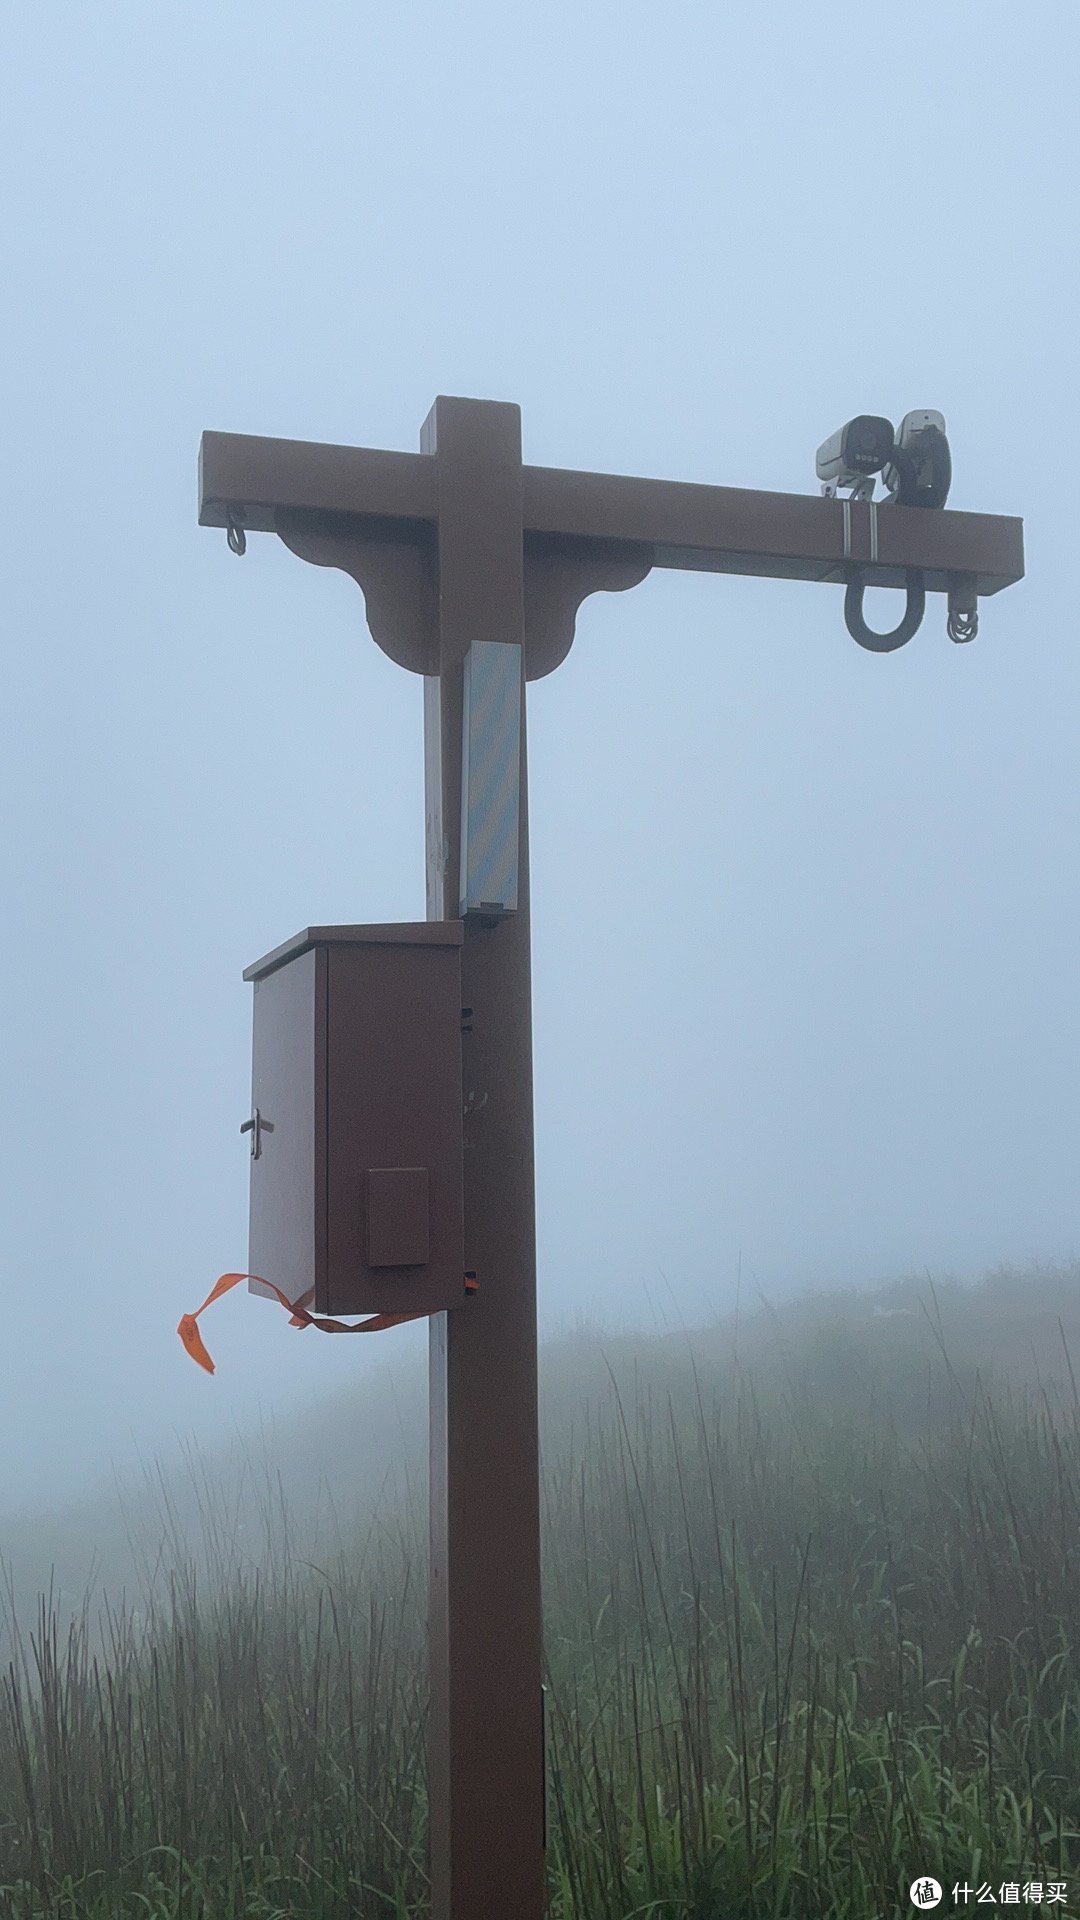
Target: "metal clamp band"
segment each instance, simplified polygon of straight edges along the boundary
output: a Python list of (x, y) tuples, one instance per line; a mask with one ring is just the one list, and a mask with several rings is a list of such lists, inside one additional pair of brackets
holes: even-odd
[[(853, 559), (851, 498), (847, 497), (842, 501), (843, 521), (843, 558), (845, 563), (850, 563)], [(879, 550), (878, 543), (878, 510), (877, 503), (871, 500), (869, 504), (869, 558), (872, 565), (877, 563)]]

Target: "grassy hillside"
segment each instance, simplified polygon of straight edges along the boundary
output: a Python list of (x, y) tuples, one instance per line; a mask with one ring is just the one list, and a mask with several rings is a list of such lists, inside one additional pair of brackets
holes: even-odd
[[(1080, 1393), (1080, 1273), (997, 1274), (975, 1291), (913, 1282), (867, 1296), (799, 1301), (689, 1336), (630, 1341), (585, 1330), (544, 1351), (544, 1539), (550, 1707), (552, 1913), (560, 1920), (728, 1920), (911, 1913), (905, 1889), (918, 1872), (978, 1885), (1070, 1883), (1066, 1912), (1080, 1911)], [(264, 1480), (256, 1543), (251, 1484), (202, 1473), (200, 1540), (176, 1520), (178, 1494), (163, 1484), (158, 1522), (140, 1518), (143, 1591), (65, 1626), (48, 1602), (20, 1621), (20, 1651), (0, 1690), (0, 1910), (17, 1920), (36, 1916), (420, 1915), (424, 1913), (424, 1526), (422, 1461), (337, 1525)], [(330, 1457), (305, 1460), (309, 1488), (357, 1450), (359, 1413), (329, 1408)]]

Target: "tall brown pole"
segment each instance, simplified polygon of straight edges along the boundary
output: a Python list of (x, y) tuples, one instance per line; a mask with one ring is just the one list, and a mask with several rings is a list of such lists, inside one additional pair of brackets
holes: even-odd
[[(433, 1920), (540, 1920), (545, 1904), (544, 1815), (531, 991), (524, 676), (522, 672), (518, 911), (495, 922), (467, 917), (463, 953), (463, 1003), (473, 1011), (462, 1041), (466, 1100), (465, 1265), (476, 1272), (480, 1292), (464, 1308), (432, 1318), (430, 1338), (431, 1503), (429, 1785)], [(421, 451), (437, 454), (439, 675), (425, 683), (428, 918), (458, 915), (462, 753), (463, 661), (474, 641), (524, 644), (521, 411), (511, 404), (439, 398), (422, 430)]]
[[(557, 668), (572, 644), (576, 611), (589, 592), (631, 588), (655, 565), (808, 580), (902, 585), (915, 569), (927, 589), (955, 594), (965, 607), (1023, 577), (1023, 525), (1018, 519), (895, 506), (879, 517), (873, 504), (523, 466), (517, 406), (440, 397), (424, 425), (419, 456), (208, 432), (200, 450), (200, 524), (228, 528), (231, 546), (242, 553), (246, 530), (275, 531), (300, 558), (345, 569), (364, 589), (369, 630), (393, 660), (424, 677), (429, 919), (459, 919), (464, 664), (472, 646), (500, 659), (501, 691), (513, 710), (513, 662), (506, 650), (524, 646), (525, 542), (529, 542), (529, 677)], [(544, 1868), (534, 1183), (524, 672), (521, 672), (517, 912), (485, 916), (482, 882), (463, 928), (463, 1004), (473, 1011), (462, 1041), (466, 1100), (464, 1202), (466, 1266), (478, 1275), (479, 1296), (431, 1321), (431, 1667), (430, 1808), (433, 1920), (538, 1920), (544, 1909)], [(478, 811), (491, 765), (482, 753), (475, 788)]]

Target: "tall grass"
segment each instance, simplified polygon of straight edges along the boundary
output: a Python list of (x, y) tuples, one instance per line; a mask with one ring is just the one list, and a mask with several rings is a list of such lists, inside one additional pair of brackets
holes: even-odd
[[(920, 1871), (946, 1882), (1066, 1881), (1077, 1872), (1080, 1825), (1080, 1397), (986, 1388), (956, 1375), (945, 1352), (928, 1372), (922, 1421), (840, 1415), (807, 1386), (799, 1350), (766, 1395), (748, 1374), (700, 1373), (691, 1358), (660, 1387), (647, 1355), (547, 1439), (543, 1488), (554, 1920), (776, 1920), (823, 1914), (849, 1920), (910, 1911), (905, 1888)], [(262, 1565), (237, 1559), (229, 1530), (207, 1513), (221, 1565), (207, 1586), (181, 1564), (153, 1582), (139, 1621), (126, 1603), (62, 1627), (49, 1598), (18, 1634), (18, 1654), (0, 1685), (0, 1910), (12, 1920), (73, 1917), (408, 1916), (425, 1913), (423, 1514), (407, 1503), (319, 1568), (299, 1559), (284, 1513), (269, 1517)]]

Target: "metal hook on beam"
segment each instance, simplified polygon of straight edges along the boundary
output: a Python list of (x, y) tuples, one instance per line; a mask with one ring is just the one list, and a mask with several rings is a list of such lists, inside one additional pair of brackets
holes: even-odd
[(922, 571), (909, 569), (906, 576), (907, 602), (904, 615), (896, 628), (884, 634), (878, 633), (868, 627), (863, 616), (863, 598), (867, 582), (863, 570), (855, 567), (851, 572), (845, 595), (845, 622), (852, 637), (864, 648), (881, 653), (893, 651), (907, 643), (919, 628), (925, 611), (925, 586)]
[(243, 556), (246, 551), (246, 536), (242, 524), (242, 512), (229, 507), (226, 513), (226, 528), (228, 545), (231, 551), (238, 556)]

